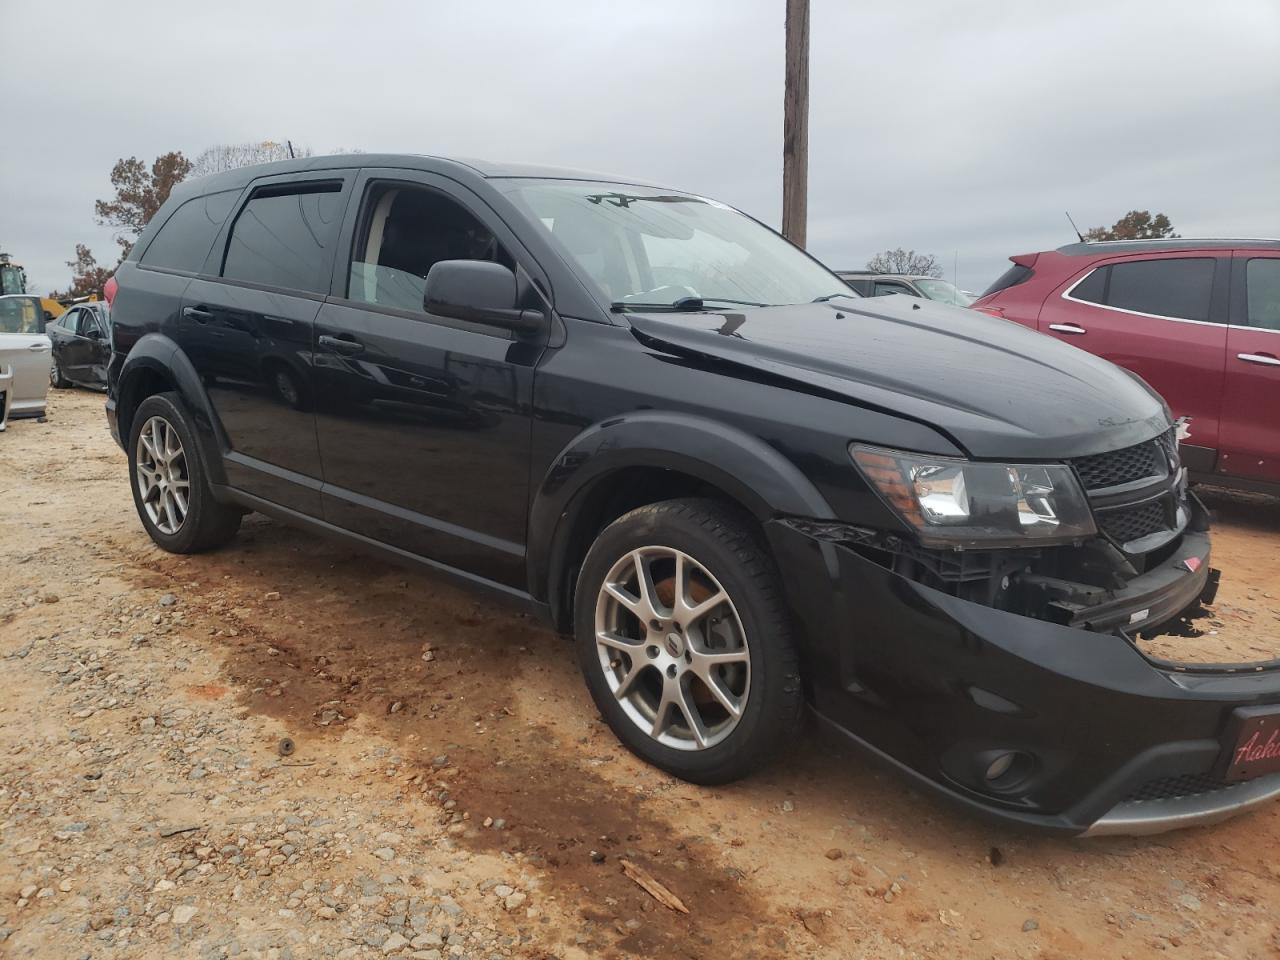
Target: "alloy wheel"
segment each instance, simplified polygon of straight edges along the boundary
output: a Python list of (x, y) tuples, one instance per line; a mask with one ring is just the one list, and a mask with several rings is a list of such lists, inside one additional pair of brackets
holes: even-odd
[(705, 750), (723, 741), (735, 729), (745, 710), (750, 686), (750, 658), (746, 631), (729, 595), (707, 568), (684, 552), (661, 545), (635, 549), (619, 559), (608, 573), (599, 592), (595, 611), (595, 637), (599, 664), (609, 689), (633, 724), (660, 744), (680, 750)]
[(190, 478), (184, 449), (177, 431), (169, 421), (159, 416), (152, 416), (143, 426), (138, 438), (135, 460), (135, 475), (139, 496), (148, 518), (161, 533), (173, 536), (180, 530), (187, 517), (190, 492)]

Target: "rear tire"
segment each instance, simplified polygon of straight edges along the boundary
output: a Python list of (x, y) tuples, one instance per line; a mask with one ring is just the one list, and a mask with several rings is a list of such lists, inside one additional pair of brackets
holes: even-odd
[(58, 361), (53, 359), (50, 374), (50, 382), (52, 387), (62, 389), (68, 388), (72, 386), (71, 381), (66, 378)]
[(682, 498), (637, 508), (609, 525), (586, 553), (575, 594), (575, 634), (580, 664), (595, 703), (614, 733), (638, 757), (684, 780), (704, 784), (728, 783), (760, 767), (797, 734), (804, 698), (788, 612), (782, 597), (776, 567), (749, 516), (716, 500)]
[(136, 509), (145, 529), (156, 544), (169, 552), (185, 554), (198, 552), (220, 546), (232, 539), (238, 530), (243, 514), (238, 508), (216, 501), (209, 484), (207, 467), (184, 404), (176, 392), (148, 396), (133, 414), (128, 447), (130, 482)]

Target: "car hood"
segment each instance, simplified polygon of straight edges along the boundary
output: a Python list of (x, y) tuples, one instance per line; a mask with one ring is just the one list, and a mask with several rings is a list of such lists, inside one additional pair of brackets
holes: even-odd
[(1149, 439), (1171, 425), (1167, 406), (1144, 382), (1109, 362), (1011, 322), (970, 310), (900, 295), (725, 312), (626, 314), (636, 338), (655, 349), (756, 371), (803, 389), (906, 417), (936, 428), (976, 459), (1059, 459), (1113, 450)]

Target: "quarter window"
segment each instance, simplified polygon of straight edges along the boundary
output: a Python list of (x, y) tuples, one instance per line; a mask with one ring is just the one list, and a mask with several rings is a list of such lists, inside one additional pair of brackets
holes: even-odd
[(427, 275), (434, 264), (443, 260), (464, 259), (494, 261), (514, 269), (515, 263), (489, 229), (459, 203), (435, 191), (397, 183), (372, 185), (367, 198), (350, 271), (348, 299), (422, 313)]
[(227, 191), (190, 199), (176, 209), (152, 240), (140, 260), (141, 264), (192, 273), (200, 272), (211, 247), (234, 203), (238, 191)]
[(1076, 299), (1099, 304), (1105, 304), (1106, 284), (1109, 268), (1103, 267), (1092, 272), (1072, 290), (1071, 296)]
[(1160, 259), (1119, 262), (1098, 269), (1072, 290), (1071, 296), (1076, 299), (1097, 303), (1118, 309), (1163, 317), (1209, 322), (1210, 304), (1215, 266), (1214, 258), (1164, 258)]
[(331, 257), (341, 220), (341, 183), (325, 182), (263, 188), (254, 193), (235, 220), (228, 243), (222, 271), (223, 278), (319, 294), (327, 292)]
[(1251, 326), (1280, 331), (1280, 258), (1255, 258), (1246, 262), (1247, 323)]

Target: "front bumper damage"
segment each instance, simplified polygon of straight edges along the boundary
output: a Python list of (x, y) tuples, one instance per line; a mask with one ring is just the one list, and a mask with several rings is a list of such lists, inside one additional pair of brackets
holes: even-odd
[[(1148, 629), (1212, 597), (1217, 573), (1210, 570), (1208, 532), (1185, 532), (1165, 560), (1079, 611), (1054, 606), (1044, 619), (1003, 610), (946, 592), (903, 575), (812, 524), (781, 519), (766, 525), (801, 632), (809, 699), (819, 717), (917, 782), (981, 814), (1071, 834), (1152, 833), (1224, 818), (1280, 795), (1280, 773), (1230, 785), (1220, 779), (1237, 708), (1280, 704), (1280, 664), (1190, 669), (1147, 659), (1130, 640), (1125, 628)], [(993, 760), (1011, 752), (1018, 758), (1002, 776), (989, 778)]]

